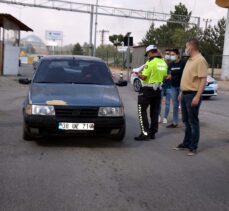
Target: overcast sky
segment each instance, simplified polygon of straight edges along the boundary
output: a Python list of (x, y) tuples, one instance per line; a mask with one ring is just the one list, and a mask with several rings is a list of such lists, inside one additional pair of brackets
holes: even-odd
[[(34, 30), (34, 34), (39, 36), (45, 43), (45, 30), (59, 30), (64, 32), (64, 44), (74, 43), (78, 42), (82, 44), (85, 42), (89, 42), (89, 14), (66, 12), (51, 10), (27, 7), (24, 7), (12, 5), (0, 4), (0, 13), (9, 13), (23, 22)], [(99, 4), (117, 7), (123, 7), (133, 9), (138, 9), (168, 13), (172, 10), (174, 10), (174, 6), (180, 2), (186, 5), (189, 11), (193, 11), (191, 15), (201, 17), (201, 26), (204, 26), (203, 18), (208, 18), (213, 20), (211, 24), (215, 24), (218, 20), (224, 16), (226, 17), (227, 10), (219, 7), (215, 4), (215, 0), (143, 0), (99, 0)], [(103, 16), (98, 16), (98, 30), (108, 30), (110, 34), (106, 34), (106, 43), (108, 43), (108, 36), (117, 33), (125, 34), (130, 31), (134, 37), (134, 43), (136, 44), (142, 40), (151, 23), (150, 21), (146, 21), (113, 17)], [(96, 0), (71, 0), (76, 2), (89, 3), (95, 4)], [(22, 33), (23, 38), (31, 33)], [(100, 44), (100, 34), (98, 34), (98, 39), (97, 43)]]

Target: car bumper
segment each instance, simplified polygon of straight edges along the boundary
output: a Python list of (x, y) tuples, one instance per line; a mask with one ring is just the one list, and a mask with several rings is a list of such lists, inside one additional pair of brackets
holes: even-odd
[[(44, 135), (74, 135), (78, 134), (95, 135), (95, 134), (100, 135), (114, 135), (118, 134), (122, 131), (121, 130), (125, 129), (125, 117), (118, 117), (104, 118), (100, 117), (94, 118), (59, 118), (48, 116), (42, 116), (24, 115), (24, 120), (25, 126), (29, 132), (33, 135), (43, 136)], [(93, 131), (68, 130), (62, 130), (58, 129), (58, 126), (60, 122), (77, 123), (94, 123), (95, 127)]]
[(205, 88), (203, 92), (202, 96), (207, 97), (213, 96), (217, 96), (218, 95), (217, 90), (218, 89), (212, 88), (206, 88), (208, 89)]

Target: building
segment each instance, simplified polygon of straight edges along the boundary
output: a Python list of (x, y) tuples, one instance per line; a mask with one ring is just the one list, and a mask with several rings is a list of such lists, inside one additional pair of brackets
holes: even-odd
[(21, 45), (20, 45), (23, 50), (25, 50), (26, 53), (30, 55), (33, 54), (43, 55), (47, 55), (48, 53), (48, 52), (47, 48), (45, 44), (42, 40), (42, 39), (35, 35), (29, 35), (21, 39)]
[(11, 15), (9, 14), (1, 14), (0, 12), (0, 75), (17, 75), (18, 73), (19, 66), (20, 44), (20, 31), (33, 31), (33, 30), (17, 19)]

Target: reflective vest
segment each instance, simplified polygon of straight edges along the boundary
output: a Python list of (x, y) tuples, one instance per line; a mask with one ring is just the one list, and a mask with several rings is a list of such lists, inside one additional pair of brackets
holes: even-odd
[(161, 58), (154, 58), (152, 59), (147, 61), (145, 65), (145, 67), (142, 73), (142, 75), (146, 76), (147, 78), (144, 80), (143, 81), (144, 84), (163, 83), (166, 75), (167, 77), (168, 70), (168, 66), (165, 61)]

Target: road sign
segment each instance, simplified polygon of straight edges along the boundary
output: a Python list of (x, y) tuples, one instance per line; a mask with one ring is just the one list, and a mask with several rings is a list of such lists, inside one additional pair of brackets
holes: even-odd
[(46, 31), (46, 39), (49, 40), (54, 40), (52, 41), (59, 40), (63, 40), (63, 32), (61, 31)]
[(126, 52), (128, 47), (126, 46), (118, 46), (117, 48), (118, 52)]

